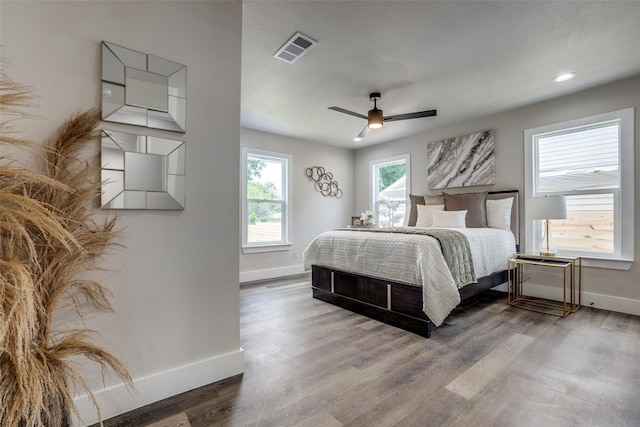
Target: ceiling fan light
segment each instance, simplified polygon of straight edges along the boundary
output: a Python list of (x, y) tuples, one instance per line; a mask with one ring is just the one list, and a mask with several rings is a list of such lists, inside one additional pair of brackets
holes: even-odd
[(372, 129), (378, 129), (382, 127), (383, 125), (383, 111), (376, 108), (368, 111), (368, 127)]

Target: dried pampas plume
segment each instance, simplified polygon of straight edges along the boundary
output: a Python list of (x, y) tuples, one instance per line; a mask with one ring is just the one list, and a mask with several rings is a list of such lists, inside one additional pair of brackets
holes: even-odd
[[(91, 204), (100, 195), (100, 182), (95, 179), (99, 166), (97, 161), (82, 161), (79, 157), (88, 144), (98, 138), (96, 128), (100, 120), (98, 109), (83, 112), (66, 121), (45, 145), (37, 145), (15, 136), (11, 129), (9, 117), (14, 119), (27, 116), (23, 109), (32, 106), (33, 98), (31, 90), (10, 79), (4, 72), (0, 71), (0, 420), (0, 426), (60, 426), (69, 424), (71, 412), (78, 414), (73, 399), (73, 386), (81, 386), (87, 391), (100, 417), (99, 407), (86, 383), (73, 365), (72, 358), (82, 356), (100, 364), (102, 369), (111, 368), (126, 384), (131, 385), (131, 379), (124, 365), (113, 355), (92, 342), (98, 332), (86, 329), (54, 330), (53, 313), (71, 304), (82, 318), (83, 309), (89, 306), (103, 310), (111, 310), (108, 289), (82, 274), (97, 269), (97, 263), (107, 250), (116, 245), (116, 217), (110, 217), (100, 224), (93, 222)], [(1, 149), (8, 146), (41, 150), (45, 165), (44, 172), (22, 168)]]

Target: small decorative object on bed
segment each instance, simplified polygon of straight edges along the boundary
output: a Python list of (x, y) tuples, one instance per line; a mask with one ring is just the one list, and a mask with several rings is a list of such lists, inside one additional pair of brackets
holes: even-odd
[(333, 174), (330, 172), (326, 172), (325, 168), (320, 166), (306, 167), (305, 174), (309, 179), (315, 182), (315, 187), (323, 196), (341, 198), (343, 194), (342, 190), (339, 189), (338, 182), (333, 180)]
[[(412, 211), (420, 205), (434, 209), (419, 209), (426, 214), (422, 224), (433, 224), (433, 215), (448, 214), (445, 219), (435, 218), (436, 224), (444, 222), (448, 228), (436, 228), (429, 225), (403, 227), (339, 229), (322, 233), (304, 251), (304, 268), (312, 271), (312, 288), (314, 297), (429, 338), (432, 324), (439, 326), (460, 301), (507, 281), (506, 265), (518, 248), (518, 191), (501, 191), (462, 196), (454, 203), (449, 202), (449, 210), (442, 196), (412, 197)], [(471, 227), (465, 221), (468, 210), (485, 212), (485, 227)], [(478, 203), (485, 205), (488, 200), (509, 202), (491, 203), (491, 209), (479, 209)], [(502, 208), (508, 205), (510, 209), (508, 220)], [(495, 228), (486, 227), (487, 222), (502, 226)], [(420, 219), (417, 213), (414, 220)]]
[(428, 143), (427, 149), (428, 169), (428, 189), (436, 189), (488, 185), (495, 184), (494, 133), (493, 129), (471, 134)]

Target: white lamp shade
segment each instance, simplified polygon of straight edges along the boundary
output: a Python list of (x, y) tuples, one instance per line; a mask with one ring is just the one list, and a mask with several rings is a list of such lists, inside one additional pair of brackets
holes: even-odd
[(544, 197), (535, 197), (530, 199), (531, 204), (530, 209), (530, 218), (536, 220), (559, 219), (567, 219), (566, 201), (564, 196), (546, 196)]

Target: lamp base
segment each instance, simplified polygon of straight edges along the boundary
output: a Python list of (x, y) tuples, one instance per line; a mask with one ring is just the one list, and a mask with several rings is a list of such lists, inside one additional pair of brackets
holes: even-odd
[(545, 222), (545, 232), (539, 245), (540, 251), (540, 256), (553, 257), (555, 256), (558, 250), (558, 247), (551, 235), (549, 222), (548, 218)]

